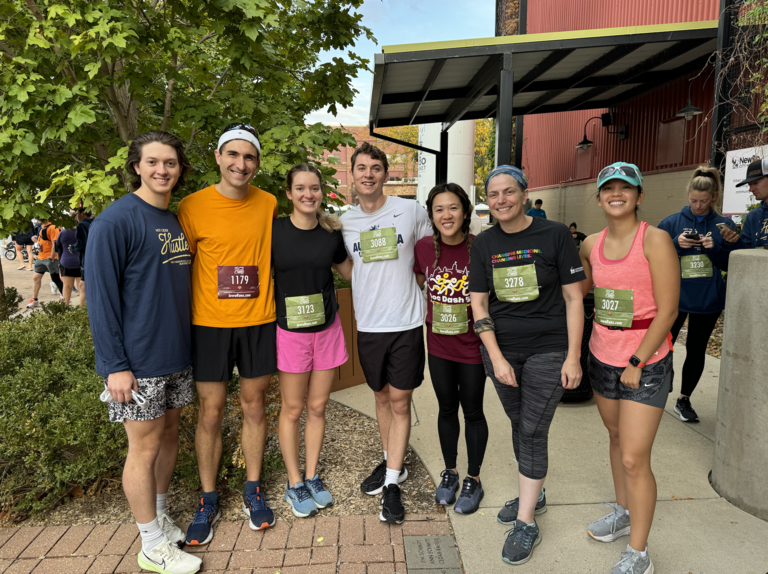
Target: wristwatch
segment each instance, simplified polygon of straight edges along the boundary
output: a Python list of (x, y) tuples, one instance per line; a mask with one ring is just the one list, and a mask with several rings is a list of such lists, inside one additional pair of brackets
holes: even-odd
[(637, 356), (633, 355), (629, 360), (629, 363), (633, 366), (641, 369), (646, 366), (646, 363), (640, 360)]

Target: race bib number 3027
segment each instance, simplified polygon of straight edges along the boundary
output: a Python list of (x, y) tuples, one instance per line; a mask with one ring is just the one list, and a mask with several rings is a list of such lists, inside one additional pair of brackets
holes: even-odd
[(633, 290), (628, 290), (604, 288), (598, 288), (596, 287), (594, 291), (595, 309), (595, 321), (599, 324), (609, 327), (615, 327), (630, 328), (632, 324), (634, 315), (633, 306)]
[(257, 298), (259, 294), (259, 281), (258, 266), (218, 266), (218, 299), (244, 299)]

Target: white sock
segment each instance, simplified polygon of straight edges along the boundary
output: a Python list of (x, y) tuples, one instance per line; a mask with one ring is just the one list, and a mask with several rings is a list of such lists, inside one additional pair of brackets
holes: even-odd
[(163, 494), (156, 494), (156, 511), (158, 516), (166, 513), (167, 509), (167, 493)]
[(395, 470), (388, 468), (386, 469), (385, 486), (395, 485), (398, 484), (398, 479), (400, 475), (401, 471), (399, 470)]
[(387, 452), (385, 449), (383, 452), (384, 455), (384, 459), (386, 462), (387, 458)]
[(625, 513), (628, 517), (629, 515), (629, 510), (627, 509), (625, 509)]
[(644, 558), (647, 557), (647, 547), (646, 545), (646, 550), (645, 550), (641, 552), (641, 556)]
[(157, 517), (149, 523), (145, 524), (141, 524), (137, 523), (142, 541), (142, 547), (145, 553), (148, 553), (162, 542), (164, 534), (159, 524)]

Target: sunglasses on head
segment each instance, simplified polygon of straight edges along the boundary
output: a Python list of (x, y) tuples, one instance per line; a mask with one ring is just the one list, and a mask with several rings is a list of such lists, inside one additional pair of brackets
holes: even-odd
[(626, 166), (610, 166), (603, 169), (598, 176), (598, 181), (602, 180), (615, 174), (618, 173), (622, 175), (640, 180), (641, 179), (637, 171), (633, 168)]
[(235, 122), (237, 123), (232, 123), (225, 127), (222, 134), (233, 130), (243, 130), (248, 132), (258, 138), (258, 133), (256, 129), (252, 126), (248, 124), (241, 122)]

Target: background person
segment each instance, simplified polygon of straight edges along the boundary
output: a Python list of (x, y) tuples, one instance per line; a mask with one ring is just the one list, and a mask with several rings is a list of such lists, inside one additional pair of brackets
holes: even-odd
[(547, 219), (546, 212), (542, 208), (543, 202), (540, 198), (535, 201), (534, 207), (528, 210), (525, 215), (538, 218)]
[(485, 182), (488, 205), (498, 224), (476, 237), (472, 246), (470, 277), (470, 295), (476, 331), (482, 340), (481, 353), (486, 373), (492, 380), (505, 411), (511, 422), (514, 453), (518, 463), (519, 498), (508, 502), (498, 515), (499, 522), (512, 525), (502, 551), (502, 560), (512, 564), (527, 563), (542, 537), (533, 514), (544, 511), (543, 485), (548, 471), (548, 433), (557, 405), (565, 390), (577, 387), (582, 377), (580, 362), (584, 315), (581, 282), (585, 277), (571, 236), (564, 224), (526, 215), (523, 210), (527, 197), (527, 180), (520, 168), (504, 165), (492, 170)]
[(80, 305), (86, 303), (85, 269), (84, 265), (87, 242), (90, 226), (94, 220), (92, 213), (81, 207), (77, 211), (75, 218), (77, 222), (76, 235), (76, 241), (70, 248), (70, 252), (78, 255), (80, 260), (80, 269), (81, 279), (78, 286)]
[(647, 543), (657, 500), (656, 482), (651, 467), (651, 451), (671, 385), (673, 363), (669, 331), (676, 317), (679, 298), (680, 270), (676, 252), (668, 234), (639, 220), (635, 212), (644, 199), (642, 175), (636, 165), (618, 162), (603, 169), (597, 177), (597, 202), (606, 215), (609, 226), (600, 233), (589, 236), (582, 246), (581, 259), (587, 277), (583, 284), (584, 295), (595, 285), (595, 322), (590, 341), (590, 378), (599, 412), (609, 434), (610, 460), (617, 503), (612, 513), (592, 523), (588, 528), (590, 537), (602, 542), (610, 542), (629, 534), (631, 540), (610, 574), (644, 574), (653, 572), (653, 565), (647, 551)]
[[(16, 234), (13, 238), (17, 255), (19, 259), (19, 266), (16, 270), (21, 270), (25, 269), (29, 271), (33, 271), (34, 257), (33, 250), (34, 242), (33, 238), (36, 234), (34, 224), (30, 221), (29, 227), (27, 231)], [(25, 249), (28, 256), (26, 264), (24, 261), (24, 253)]]
[(731, 249), (750, 248), (764, 248), (768, 243), (768, 192), (768, 158), (756, 160), (749, 164), (746, 178), (735, 186), (740, 187), (749, 184), (749, 191), (760, 204), (747, 214), (743, 224), (741, 236), (729, 229), (721, 229), (721, 233), (726, 241), (726, 247)]
[(576, 245), (577, 249), (580, 249), (581, 244), (587, 236), (577, 230), (577, 226), (576, 222), (572, 222), (569, 227), (569, 229)]
[[(445, 468), (435, 496), (437, 504), (447, 505), (456, 502), (454, 509), (457, 513), (468, 514), (476, 511), (484, 495), (479, 475), (488, 440), (488, 426), (482, 409), (486, 378), (480, 354), (480, 338), (474, 333), (469, 291), (470, 250), (474, 237), (469, 231), (473, 208), (465, 191), (457, 184), (449, 183), (436, 186), (429, 193), (426, 204), (433, 231), (432, 237), (424, 237), (416, 243), (414, 271), (420, 286), (427, 282), (427, 340), (429, 368), (432, 382), (439, 403), (438, 431)], [(458, 499), (459, 479), (456, 460), (461, 430), (458, 413), (460, 404), (464, 416), (468, 466)]]
[(686, 359), (683, 366), (681, 393), (676, 403), (675, 411), (683, 422), (698, 422), (698, 416), (691, 404), (690, 398), (698, 383), (704, 368), (706, 351), (710, 336), (725, 305), (726, 286), (720, 271), (727, 271), (730, 250), (724, 247), (724, 239), (717, 225), (724, 224), (735, 231), (735, 226), (732, 220), (719, 214), (715, 207), (721, 195), (720, 173), (716, 168), (702, 166), (696, 169), (688, 185), (688, 205), (684, 206), (679, 213), (667, 217), (659, 224), (659, 228), (669, 233), (680, 259), (681, 273), (680, 298), (677, 317), (671, 329), (673, 345), (687, 317)]
[(33, 287), (33, 295), (26, 307), (32, 309), (39, 307), (38, 297), (42, 282), (42, 278), (46, 272), (50, 274), (52, 293), (56, 294), (56, 288), (61, 296), (63, 289), (63, 284), (60, 278), (58, 256), (54, 249), (54, 243), (58, 236), (60, 230), (51, 224), (49, 220), (42, 223), (42, 224), (36, 236), (31, 239), (40, 245), (38, 259), (34, 264)]
[[(296, 517), (308, 517), (335, 502), (326, 488), (317, 470), (325, 429), (325, 411), (336, 368), (348, 361), (344, 335), (338, 313), (332, 268), (338, 269), (345, 278), (351, 278), (352, 264), (345, 249), (339, 220), (322, 212), (323, 186), (322, 175), (316, 167), (303, 163), (295, 166), (288, 172), (286, 195), (293, 205), (291, 216), (275, 220), (272, 231), (272, 259), (274, 267), (275, 299), (277, 314), (277, 365), (282, 401), (279, 422), (279, 441), (288, 475), (285, 498)], [(300, 418), (306, 406), (307, 414), (304, 433), (306, 473), (301, 473), (299, 467)]]
[(62, 293), (65, 303), (69, 306), (72, 293), (75, 283), (81, 277), (80, 262), (79, 256), (71, 252), (71, 246), (76, 243), (77, 239), (75, 225), (71, 228), (62, 230), (57, 239), (55, 244), (60, 263), (60, 273), (63, 285), (63, 289)]

